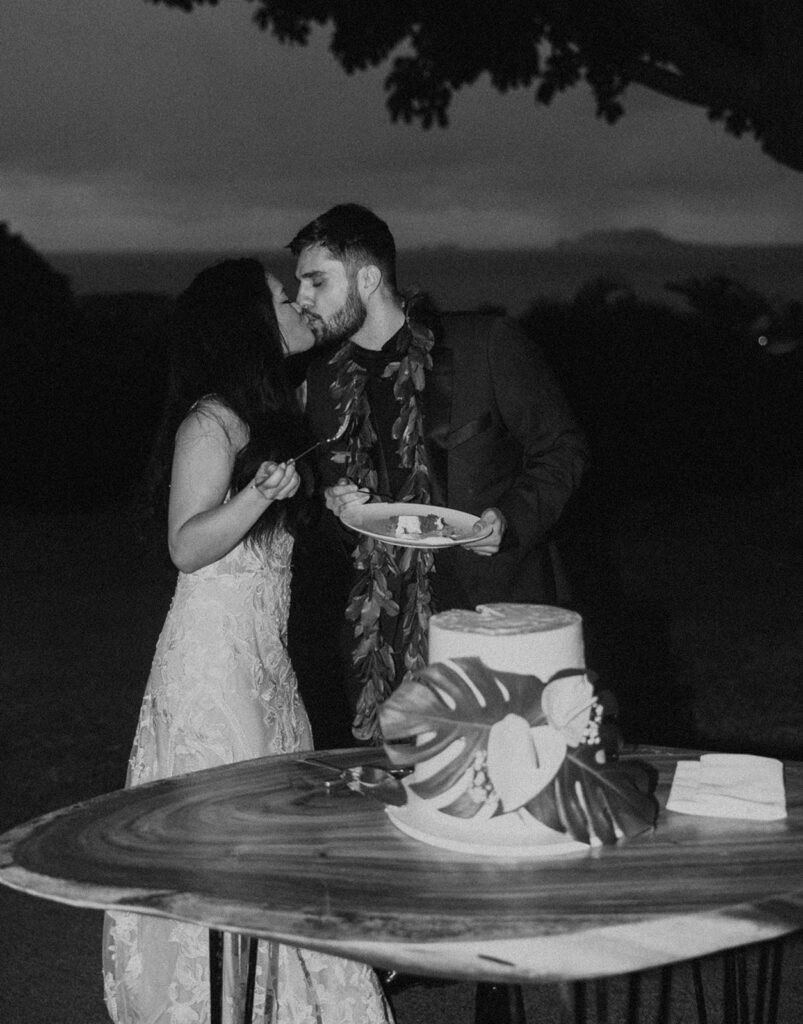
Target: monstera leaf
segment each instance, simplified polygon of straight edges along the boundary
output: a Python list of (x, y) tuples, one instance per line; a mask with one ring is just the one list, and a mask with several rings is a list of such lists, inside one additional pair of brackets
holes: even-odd
[(651, 781), (648, 767), (635, 762), (607, 761), (601, 747), (582, 745), (568, 751), (566, 758), (553, 781), (525, 805), (528, 812), (546, 825), (579, 841), (587, 843), (595, 836), (602, 844), (612, 844), (623, 838), (629, 838), (654, 827), (657, 815), (657, 803), (650, 793)]
[(465, 818), (525, 811), (548, 826), (579, 841), (611, 844), (654, 827), (658, 807), (649, 793), (649, 775), (641, 765), (608, 760), (598, 738), (602, 711), (584, 669), (564, 669), (543, 682), (536, 677), (492, 670), (477, 658), (457, 658), (451, 662), (432, 665), (411, 676), (380, 706), (379, 713), (385, 748), (392, 763), (420, 767), (406, 785), (445, 814)]
[(453, 662), (436, 664), (418, 672), (381, 705), (379, 714), (385, 747), (392, 762), (419, 765), (443, 754), (432, 773), (409, 783), (412, 790), (424, 799), (440, 797), (459, 784), (464, 788), (449, 805), (440, 809), (459, 818), (475, 816), (488, 801), (470, 793), (478, 778), (486, 783), (487, 791), (499, 804), (494, 813), (502, 813), (523, 805), (553, 778), (566, 754), (566, 740), (550, 726), (540, 702), (546, 685), (536, 677), (491, 670), (478, 658), (456, 658)]

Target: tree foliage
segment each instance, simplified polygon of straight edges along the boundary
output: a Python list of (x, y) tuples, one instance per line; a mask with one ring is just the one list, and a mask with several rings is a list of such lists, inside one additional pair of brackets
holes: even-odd
[(76, 314), (69, 279), (55, 271), (45, 259), (18, 234), (13, 233), (7, 223), (0, 221), (0, 326), (0, 351), (4, 351), (16, 340), (39, 341), (51, 339), (52, 333), (70, 324)]
[[(495, 4), (464, 0), (399, 0), (383, 5), (371, 0), (248, 0), (256, 5), (255, 22), (282, 42), (305, 45), (315, 25), (331, 28), (331, 53), (349, 74), (390, 62), (386, 79), (387, 105), (392, 119), (445, 127), (453, 94), (487, 74), (498, 91), (532, 86), (536, 103), (548, 104), (556, 94), (583, 81), (591, 88), (598, 116), (613, 124), (623, 113), (627, 87), (634, 83), (674, 99), (703, 107), (733, 135), (752, 134), (772, 158), (797, 170), (803, 170), (803, 4), (798, 0), (573, 0), (501, 0)], [(153, 0), (188, 11), (215, 0)]]

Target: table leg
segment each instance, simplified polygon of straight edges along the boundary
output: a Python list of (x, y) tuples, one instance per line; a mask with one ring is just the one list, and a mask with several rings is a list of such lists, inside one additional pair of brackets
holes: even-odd
[(253, 1016), (258, 945), (258, 940), (253, 937), (246, 938), (247, 958), (247, 969), (243, 1024), (251, 1024)]
[[(602, 978), (591, 981), (581, 981), (572, 983), (571, 989), (573, 996), (573, 1018), (574, 1024), (594, 1024), (610, 1024), (608, 985), (607, 979)], [(597, 1016), (592, 1016), (595, 1009)], [(592, 992), (594, 1004), (592, 1009)], [(570, 1001), (566, 1000), (567, 1008)]]
[(264, 1024), (277, 1024), (279, 1011), (278, 990), (279, 960), (279, 944), (272, 941), (268, 943), (267, 952), (265, 1009)]
[(476, 987), (475, 1002), (475, 1024), (526, 1024), (522, 986), (479, 982)]
[(629, 974), (628, 983), (627, 1024), (640, 1024), (641, 1016), (641, 994), (642, 978), (641, 974)]
[(733, 955), (736, 968), (736, 973), (737, 995), (740, 1018), (748, 1024), (750, 1017), (747, 983), (747, 965), (744, 949), (736, 949)]
[[(780, 994), (783, 940), (774, 940), (751, 948), (756, 955), (751, 957), (749, 948), (740, 948), (717, 956), (714, 962), (722, 964), (722, 989), (714, 995), (717, 1008), (714, 1018), (730, 1024), (777, 1024)], [(657, 991), (653, 992), (652, 972), (631, 974), (626, 979), (626, 1005), (613, 1012), (614, 1019), (632, 1024), (645, 1024), (645, 1014), (650, 1004), (655, 1003), (654, 1016), (650, 1016), (651, 1024), (668, 1024), (672, 1018), (672, 1002), (675, 967), (668, 965), (657, 971)], [(612, 1008), (609, 1004), (607, 979), (563, 985), (564, 1019), (572, 1018), (574, 1024), (608, 1024)], [(517, 987), (487, 984), (477, 987), (476, 1024), (494, 1024), (498, 1021), (508, 1024), (524, 1019), (523, 1007), (511, 1011), (507, 1005), (505, 990)], [(698, 1024), (709, 1024), (701, 960), (689, 961)], [(756, 962), (755, 977), (752, 977), (752, 962)], [(754, 995), (751, 1000), (751, 980), (754, 980)]]
[(768, 987), (769, 969), (769, 961), (772, 944), (768, 943), (761, 947), (759, 954), (756, 983), (756, 991), (754, 1009), (754, 1014), (756, 1022), (762, 1022), (764, 1019), (764, 1012), (766, 1001)]
[(769, 993), (767, 1008), (766, 1024), (776, 1024), (780, 994), (783, 945), (783, 940), (778, 940), (771, 943), (768, 955), (770, 962)]
[(698, 1024), (708, 1024), (708, 1020), (701, 966), (699, 960), (694, 960), (691, 964), (692, 975), (698, 1019)]
[(573, 983), (571, 990), (573, 995), (574, 1015), (574, 1020), (575, 1024), (586, 1024), (588, 1012), (588, 1001), (589, 983), (582, 981)]
[[(729, 951), (722, 955), (722, 1000), (724, 1019), (730, 1024), (776, 1024), (780, 994), (783, 940), (775, 940), (763, 944), (757, 948), (754, 1001), (751, 1014), (747, 948), (742, 948)], [(693, 961), (691, 966), (697, 1004), (698, 1024), (708, 1024), (700, 961)]]
[(660, 985), (657, 1024), (669, 1024), (670, 1020), (671, 995), (673, 972), (672, 966), (664, 966), (660, 971)]
[[(776, 1024), (780, 994), (783, 942), (777, 940), (765, 943), (758, 949), (755, 984), (756, 984), (752, 1024)], [(726, 959), (732, 958), (734, 966), (731, 973), (734, 978), (739, 1015), (738, 1020), (750, 1024), (750, 1018), (746, 960), (744, 950), (739, 950), (726, 955)]]
[[(722, 1010), (726, 1024), (776, 1024), (780, 993), (783, 940), (775, 940), (753, 948), (756, 952), (755, 992), (751, 1017), (749, 960), (747, 947), (735, 949), (721, 955), (722, 969)], [(698, 1024), (709, 1024), (700, 959), (690, 962)], [(661, 969), (658, 1017), (658, 1024), (667, 1024), (669, 1018), (672, 966)], [(637, 1019), (637, 1007), (631, 1007), (628, 1021)]]
[(222, 995), (223, 955), (223, 933), (217, 930), (209, 929), (209, 975), (210, 997), (210, 1024), (222, 1024)]
[[(210, 996), (210, 1024), (222, 1024), (223, 990), (223, 966), (224, 934), (217, 930), (209, 929), (209, 974)], [(244, 938), (246, 953), (246, 972), (242, 1024), (252, 1024), (253, 1020), (258, 949), (258, 939), (250, 936)], [(266, 1006), (266, 1024), (271, 1024), (273, 1011), (272, 998), (274, 994), (272, 990), (267, 993), (268, 999)], [(267, 980), (271, 983), (276, 980), (271, 978)]]
[(598, 979), (594, 984), (596, 996), (597, 1019), (599, 1024), (609, 1024), (608, 1007), (608, 994), (607, 981), (603, 979)]

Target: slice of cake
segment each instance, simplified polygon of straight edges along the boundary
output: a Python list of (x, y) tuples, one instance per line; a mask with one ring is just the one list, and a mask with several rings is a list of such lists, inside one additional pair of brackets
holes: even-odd
[(444, 521), (441, 516), (433, 514), (422, 515), (412, 514), (404, 514), (391, 517), (391, 524), (394, 529), (394, 534), (399, 537), (429, 535), (440, 533), (444, 530)]

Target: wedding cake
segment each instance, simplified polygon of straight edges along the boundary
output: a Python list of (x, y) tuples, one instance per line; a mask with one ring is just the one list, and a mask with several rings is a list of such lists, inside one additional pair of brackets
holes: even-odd
[(499, 603), (432, 615), (429, 625), (429, 666), (412, 675), (381, 705), (379, 714), (386, 751), (391, 762), (414, 768), (404, 781), (407, 803), (386, 808), (395, 825), (415, 838), (454, 850), (494, 855), (552, 855), (613, 842), (652, 827), (656, 808), (638, 771), (608, 758), (599, 738), (603, 709), (586, 668), (581, 615), (565, 609), (542, 605)]
[(473, 656), (483, 661), (489, 668), (546, 678), (568, 666), (585, 667), (584, 645), (581, 616), (574, 612), (553, 606), (507, 603), (479, 605), (476, 611), (459, 609), (432, 615), (429, 624), (429, 664), (444, 662), (458, 657)]

